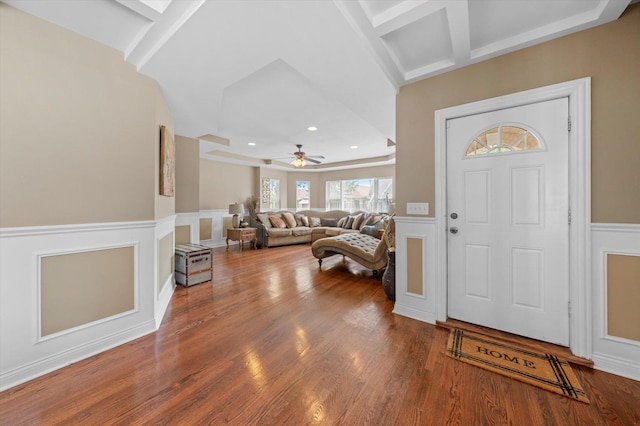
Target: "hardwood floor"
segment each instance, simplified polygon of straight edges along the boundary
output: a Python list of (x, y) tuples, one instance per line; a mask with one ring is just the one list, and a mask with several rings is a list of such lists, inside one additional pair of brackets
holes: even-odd
[(159, 331), (0, 393), (0, 424), (91, 424), (193, 424), (362, 425), (482, 425), (499, 424), (532, 425), (640, 425), (640, 382), (579, 366), (574, 368), (592, 403), (587, 405), (449, 358), (444, 353), (449, 330), (392, 314), (393, 303), (386, 299), (379, 280), (355, 263), (338, 255), (326, 260), (320, 272), (308, 245), (239, 251), (236, 246), (214, 250), (214, 281), (188, 288), (177, 288)]

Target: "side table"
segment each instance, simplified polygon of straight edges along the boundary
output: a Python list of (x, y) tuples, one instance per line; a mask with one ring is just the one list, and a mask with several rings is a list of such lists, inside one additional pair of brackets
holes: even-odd
[(246, 241), (250, 241), (254, 249), (256, 248), (257, 244), (257, 228), (231, 228), (227, 229), (227, 236), (226, 238), (227, 252), (229, 247), (229, 240), (235, 241), (239, 241), (240, 250), (243, 250), (245, 240)]

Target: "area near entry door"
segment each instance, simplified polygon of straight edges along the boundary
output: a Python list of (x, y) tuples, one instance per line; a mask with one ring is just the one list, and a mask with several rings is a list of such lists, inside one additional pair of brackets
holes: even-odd
[(569, 293), (568, 112), (568, 98), (553, 100), (448, 120), (447, 133), (448, 317), (540, 340), (569, 346)]

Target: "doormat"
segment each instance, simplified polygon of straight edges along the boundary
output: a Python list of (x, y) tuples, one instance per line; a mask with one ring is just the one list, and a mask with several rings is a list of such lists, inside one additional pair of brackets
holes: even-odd
[(582, 402), (589, 403), (584, 391), (568, 362), (554, 355), (533, 351), (489, 338), (489, 337), (456, 329), (452, 329), (450, 334), (446, 352), (448, 356), (462, 361), (539, 387), (577, 400)]

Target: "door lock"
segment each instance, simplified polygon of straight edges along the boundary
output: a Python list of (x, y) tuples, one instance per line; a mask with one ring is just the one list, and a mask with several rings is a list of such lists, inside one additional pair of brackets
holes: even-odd
[(455, 213), (451, 213), (450, 217), (452, 218), (450, 219), (456, 219), (458, 218), (458, 214), (454, 212)]

